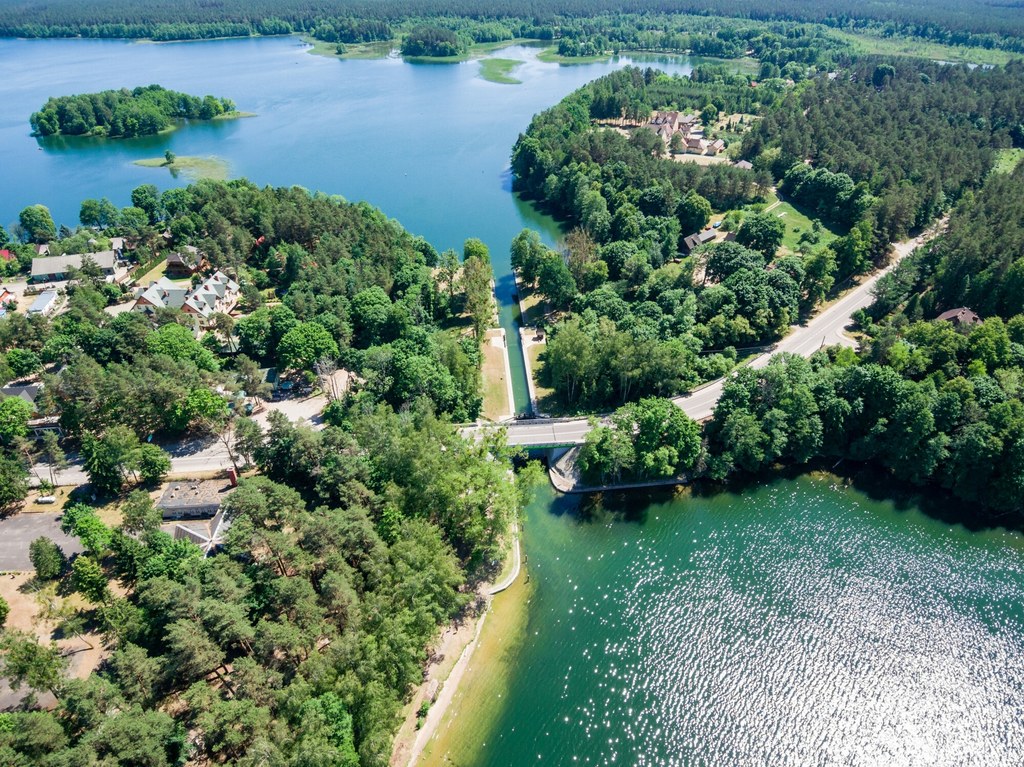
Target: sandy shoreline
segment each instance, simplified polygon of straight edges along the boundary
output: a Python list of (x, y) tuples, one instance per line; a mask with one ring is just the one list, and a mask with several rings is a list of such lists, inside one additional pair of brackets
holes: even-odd
[[(420, 759), (426, 747), (437, 734), (479, 644), (484, 625), (492, 607), (491, 600), (493, 596), (506, 590), (517, 581), (522, 567), (521, 543), (518, 528), (514, 526), (512, 544), (512, 569), (506, 577), (493, 584), (482, 584), (477, 593), (486, 603), (476, 618), (459, 624), (451, 623), (442, 633), (434, 649), (434, 658), (428, 663), (424, 676), (425, 682), (416, 688), (406, 709), (406, 716), (396, 736), (390, 763), (391, 767), (414, 767)], [(420, 728), (416, 729), (416, 714), (434, 682), (438, 682), (440, 687)], [(446, 659), (454, 652), (459, 652), (457, 660), (445, 674)]]

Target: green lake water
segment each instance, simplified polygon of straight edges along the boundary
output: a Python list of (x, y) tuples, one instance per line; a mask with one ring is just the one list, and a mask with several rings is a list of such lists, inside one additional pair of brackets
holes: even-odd
[(835, 477), (818, 475), (781, 480), (737, 494), (724, 492), (706, 497), (627, 495), (605, 505), (545, 490), (528, 512), (525, 541), (532, 587), (523, 643), (510, 662), (514, 673), (493, 728), (474, 757), (452, 760), (461, 767), (515, 767), (529, 764), (688, 767), (725, 765), (1003, 766), (1020, 765), (1024, 751), (1024, 579), (1024, 538), (1006, 531), (970, 532), (845, 486)]
[[(907, 765), (1020, 765), (1024, 759), (1024, 604), (1021, 593), (1024, 546), (1020, 536), (1000, 531), (974, 533), (821, 478), (804, 478), (711, 497), (630, 495), (613, 512), (545, 489), (530, 510), (524, 535), (532, 586), (525, 639), (512, 659), (512, 686), (498, 702), (493, 731), (465, 747), (477, 754), (459, 767), (518, 767), (529, 764), (658, 766)], [(82, 198), (106, 196), (122, 206), (139, 183), (181, 184), (164, 171), (136, 167), (131, 161), (164, 154), (221, 156), (235, 175), (263, 184), (298, 185), (373, 203), (442, 250), (479, 236), (493, 251), (502, 324), (509, 332), (517, 406), (526, 405), (525, 378), (513, 318), (508, 242), (524, 225), (538, 229), (553, 243), (558, 226), (510, 194), (509, 149), (532, 115), (586, 82), (630, 60), (575, 66), (538, 63), (535, 50), (516, 46), (493, 55), (527, 62), (515, 71), (523, 85), (498, 85), (479, 78), (479, 63), (412, 65), (397, 59), (347, 62), (312, 56), (293, 38), (153, 45), (106, 41), (0, 41), (0, 169), (0, 223), (10, 224), (24, 205), (44, 202), (60, 222), (74, 225)], [(37, 140), (29, 136), (28, 115), (50, 96), (156, 82), (176, 90), (230, 97), (256, 118), (188, 127), (164, 136), (127, 141)], [(657, 66), (686, 73), (690, 64), (661, 60)]]

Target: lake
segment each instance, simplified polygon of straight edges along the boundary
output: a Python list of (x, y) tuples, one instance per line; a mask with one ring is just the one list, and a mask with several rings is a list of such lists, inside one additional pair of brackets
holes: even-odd
[[(409, 64), (398, 58), (346, 61), (312, 55), (297, 37), (154, 44), (92, 40), (0, 40), (0, 104), (0, 164), (7, 180), (0, 192), (0, 223), (11, 224), (26, 204), (47, 204), (58, 224), (77, 225), (81, 199), (107, 197), (120, 206), (130, 204), (130, 189), (147, 182), (162, 188), (187, 183), (163, 170), (133, 166), (133, 160), (162, 156), (167, 148), (179, 155), (218, 155), (229, 163), (231, 175), (275, 186), (297, 185), (374, 204), (440, 249), (461, 248), (464, 239), (477, 236), (490, 247), (495, 269), (500, 320), (508, 335), (515, 399), (520, 412), (528, 407), (525, 373), (514, 317), (514, 286), (508, 256), (511, 239), (524, 227), (537, 228), (552, 245), (560, 233), (556, 223), (512, 195), (509, 162), (512, 145), (534, 115), (592, 79), (634, 61), (626, 56), (604, 63), (567, 66), (537, 61), (538, 48), (516, 45), (493, 55), (525, 62), (513, 72), (522, 85), (501, 85), (481, 79), (479, 61), (450, 64)], [(258, 114), (253, 118), (190, 125), (166, 135), (127, 140), (101, 140), (78, 137), (38, 140), (31, 137), (28, 119), (49, 97), (155, 83), (192, 94), (232, 98), (240, 110)], [(651, 56), (643, 61), (670, 72), (687, 73), (693, 68), (685, 58)]]
[(527, 514), (525, 537), (530, 583), (511, 599), (530, 597), (519, 623), (502, 616), (502, 595), (496, 596), (495, 613), (505, 637), (481, 649), (510, 672), (470, 699), (457, 699), (454, 720), (427, 763), (465, 767), (517, 767), (529, 764), (682, 767), (844, 765), (850, 767), (1019, 766), (1024, 747), (1024, 615), (1024, 537), (1002, 530), (975, 532), (928, 517), (915, 506), (874, 499), (829, 474), (778, 480), (737, 493), (621, 496), (611, 507), (544, 489)]

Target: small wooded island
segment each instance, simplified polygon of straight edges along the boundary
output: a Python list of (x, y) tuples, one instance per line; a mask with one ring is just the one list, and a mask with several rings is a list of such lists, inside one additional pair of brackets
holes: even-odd
[(41, 110), (32, 114), (30, 120), (34, 134), (39, 136), (62, 135), (80, 135), (122, 137), (132, 137), (156, 134), (170, 127), (173, 120), (186, 119), (209, 120), (243, 115), (235, 111), (234, 101), (209, 95), (201, 97), (166, 89), (156, 84), (132, 89), (108, 90), (102, 92), (49, 98)]

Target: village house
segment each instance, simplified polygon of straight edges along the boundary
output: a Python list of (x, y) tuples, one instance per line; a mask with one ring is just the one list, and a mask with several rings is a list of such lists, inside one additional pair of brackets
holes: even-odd
[(190, 287), (175, 282), (166, 277), (162, 277), (145, 288), (137, 288), (138, 294), (132, 310), (142, 313), (151, 314), (161, 308), (182, 309), (190, 291)]
[(200, 326), (206, 326), (214, 313), (229, 313), (237, 304), (240, 294), (240, 286), (222, 272), (217, 272), (193, 289), (183, 284), (175, 282), (166, 277), (162, 277), (148, 287), (140, 290), (132, 310), (152, 315), (159, 308), (178, 309), (195, 317)]
[(84, 258), (89, 257), (97, 266), (104, 277), (113, 277), (116, 256), (113, 250), (84, 254), (72, 254), (61, 256), (41, 256), (33, 259), (30, 280), (36, 282), (50, 282), (68, 279), (70, 271), (81, 269)]
[(709, 144), (707, 151), (709, 155), (717, 155), (724, 151), (726, 147), (724, 140), (718, 139)]
[(211, 519), (217, 515), (225, 498), (234, 490), (235, 484), (231, 479), (219, 479), (215, 480), (189, 480), (170, 482), (156, 505), (165, 520), (192, 519)]
[(745, 160), (741, 160), (735, 163), (735, 167), (742, 169), (749, 170), (753, 170), (753, 167), (751, 163)]
[(197, 248), (190, 246), (185, 246), (181, 252), (172, 252), (167, 255), (165, 274), (172, 278), (189, 278), (201, 271), (204, 262)]
[(717, 233), (712, 229), (708, 229), (703, 231), (692, 234), (684, 238), (684, 246), (687, 252), (691, 252), (698, 247), (715, 239)]
[(195, 315), (200, 320), (201, 324), (206, 324), (214, 313), (229, 313), (237, 304), (240, 294), (240, 287), (237, 283), (222, 272), (219, 271), (207, 279), (190, 293), (182, 307), (183, 312)]
[(969, 327), (978, 324), (982, 322), (981, 318), (969, 308), (965, 307), (958, 307), (942, 313), (935, 319), (938, 321), (947, 321), (958, 327), (963, 326)]
[(46, 290), (37, 296), (27, 311), (27, 315), (37, 315), (48, 316), (56, 309), (59, 302), (59, 293), (55, 290)]

